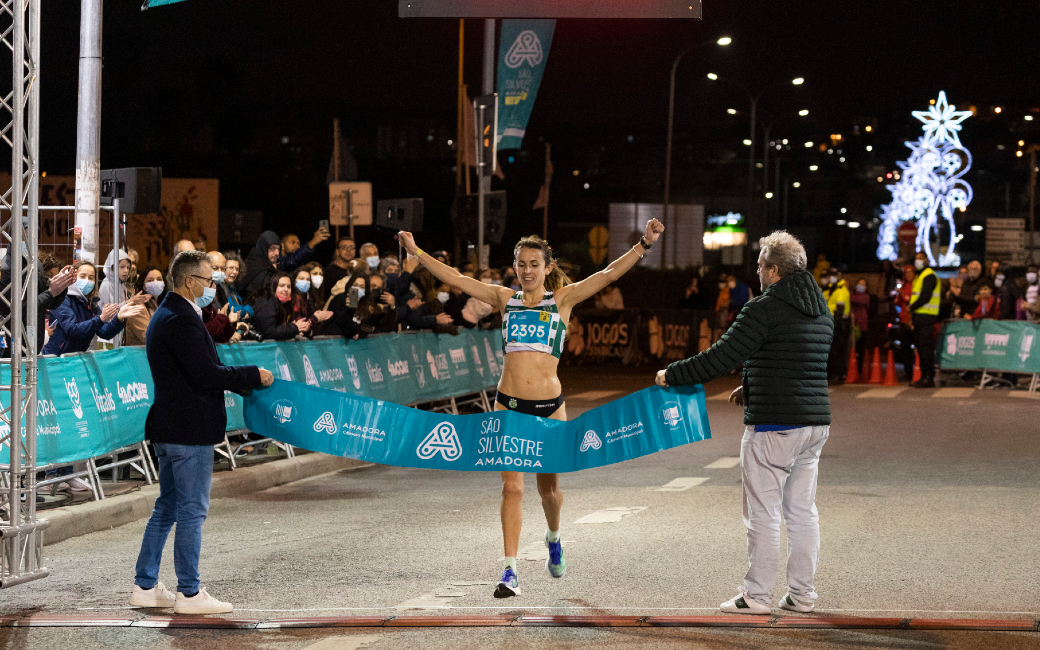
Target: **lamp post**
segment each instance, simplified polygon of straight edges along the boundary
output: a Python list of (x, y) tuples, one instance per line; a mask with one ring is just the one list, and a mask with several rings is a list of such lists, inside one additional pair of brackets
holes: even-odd
[(804, 84), (804, 79), (800, 77), (794, 79), (789, 82), (778, 82), (765, 86), (756, 95), (748, 87), (740, 83), (713, 73), (708, 73), (707, 78), (713, 81), (721, 81), (737, 87), (745, 92), (750, 102), (750, 124), (747, 197), (748, 201), (748, 210), (750, 211), (752, 198), (754, 193), (754, 166), (757, 104), (762, 95), (768, 90), (788, 83), (798, 86)]
[(763, 188), (768, 187), (769, 179), (769, 164), (770, 142), (770, 135), (772, 127), (781, 119), (794, 116), (805, 117), (809, 115), (809, 109), (803, 109), (795, 113), (790, 113), (779, 117), (771, 123), (764, 127), (764, 144), (763, 167)]
[(686, 48), (676, 57), (671, 68), (670, 79), (669, 102), (666, 143), (666, 156), (664, 176), (664, 189), (662, 222), (667, 227), (662, 235), (662, 243), (661, 267), (664, 268), (666, 246), (669, 241), (673, 242), (673, 252), (672, 259), (675, 260), (675, 238), (669, 237), (670, 227), (668, 216), (670, 204), (670, 182), (671, 170), (675, 90), (677, 69), (680, 62), (685, 55), (691, 51), (713, 44), (721, 46), (728, 46), (732, 41), (731, 37), (723, 37), (713, 41), (708, 41)]

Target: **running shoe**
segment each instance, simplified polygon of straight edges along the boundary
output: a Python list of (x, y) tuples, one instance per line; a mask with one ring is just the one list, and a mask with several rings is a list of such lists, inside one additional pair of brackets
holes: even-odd
[(549, 556), (546, 561), (546, 567), (550, 574), (554, 578), (562, 578), (566, 572), (566, 562), (562, 547), (562, 540), (555, 542), (550, 542), (548, 538), (548, 531), (545, 538), (545, 543), (549, 551)]
[(521, 591), (516, 573), (511, 567), (507, 567), (504, 572), (501, 580), (496, 587), (494, 594), (494, 598), (506, 598), (520, 595)]

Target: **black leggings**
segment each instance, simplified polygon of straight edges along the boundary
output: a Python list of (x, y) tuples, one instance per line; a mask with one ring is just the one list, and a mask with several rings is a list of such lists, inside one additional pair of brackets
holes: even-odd
[(530, 415), (548, 418), (558, 410), (565, 403), (562, 394), (556, 398), (548, 400), (528, 400), (511, 397), (499, 391), (496, 397), (496, 402), (501, 404), (510, 410)]

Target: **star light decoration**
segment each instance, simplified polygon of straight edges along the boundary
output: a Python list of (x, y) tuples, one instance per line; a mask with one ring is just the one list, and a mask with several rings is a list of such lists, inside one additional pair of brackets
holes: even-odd
[[(949, 105), (944, 92), (940, 92), (936, 101), (927, 111), (913, 111), (912, 115), (923, 123), (924, 135), (915, 142), (904, 143), (911, 151), (910, 159), (896, 164), (904, 171), (896, 183), (888, 186), (894, 200), (882, 208), (882, 223), (879, 229), (877, 255), (879, 259), (895, 260), (897, 256), (897, 229), (903, 221), (918, 221), (916, 251), (926, 253), (931, 265), (950, 266), (960, 265), (960, 257), (955, 250), (956, 243), (962, 238), (957, 234), (954, 219), (954, 210), (966, 208), (973, 196), (972, 187), (961, 178), (971, 168), (972, 158), (967, 149), (962, 146), (958, 136), (963, 120), (972, 115), (971, 111), (956, 111), (954, 106)], [(949, 237), (946, 250), (937, 261), (934, 256), (932, 242), (940, 243), (940, 217), (949, 225)]]

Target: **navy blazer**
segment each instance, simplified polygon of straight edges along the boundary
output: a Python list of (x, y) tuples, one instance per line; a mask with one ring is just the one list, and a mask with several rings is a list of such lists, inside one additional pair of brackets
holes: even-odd
[(224, 390), (246, 395), (263, 386), (257, 366), (226, 366), (221, 363), (213, 342), (193, 306), (181, 296), (171, 291), (153, 314), (146, 333), (146, 350), (154, 385), (154, 400), (146, 420), (145, 437), (153, 442), (189, 445), (213, 445), (223, 442), (227, 423)]

